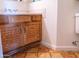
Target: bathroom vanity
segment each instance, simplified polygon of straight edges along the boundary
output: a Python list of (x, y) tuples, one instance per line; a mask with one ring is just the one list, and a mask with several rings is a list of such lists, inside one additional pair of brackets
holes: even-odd
[(15, 53), (23, 51), (26, 49), (33, 47), (38, 44), (40, 44), (40, 42), (42, 38), (42, 15), (40, 14), (26, 14), (22, 15), (0, 15), (0, 28), (1, 36), (2, 44), (3, 52), (4, 56), (13, 55)]

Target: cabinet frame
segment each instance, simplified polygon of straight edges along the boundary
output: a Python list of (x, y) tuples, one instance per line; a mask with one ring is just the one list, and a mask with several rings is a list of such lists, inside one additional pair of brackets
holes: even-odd
[[(29, 48), (29, 47), (33, 47), (31, 45), (34, 45), (35, 46), (35, 44), (38, 44), (39, 43), (39, 45), (42, 39), (42, 15), (25, 15), (23, 16), (23, 15), (21, 15), (19, 16), (19, 15), (13, 16), (13, 15), (8, 15), (7, 17), (9, 17), (9, 19), (11, 21), (11, 23), (8, 23), (8, 24), (5, 23), (5, 24), (2, 24), (0, 26), (1, 33), (3, 33), (3, 28), (4, 30), (7, 30), (5, 31), (6, 33), (5, 34), (9, 34), (9, 35), (6, 36), (9, 36), (11, 34), (13, 35), (12, 33), (13, 33), (12, 31), (14, 31), (15, 30), (16, 31), (18, 30), (19, 32), (16, 32), (15, 37), (12, 37), (17, 39), (16, 35), (18, 35), (21, 36), (22, 35), (22, 38), (23, 38), (22, 41), (20, 40), (21, 42), (19, 43), (20, 45), (20, 46), (12, 50), (10, 50), (4, 53), (4, 55), (8, 54), (8, 55), (12, 55), (12, 54), (16, 53), (22, 50), (23, 51), (24, 50), (28, 47)], [(32, 34), (32, 31), (35, 31), (35, 33), (38, 33), (39, 35), (38, 35), (38, 39), (36, 40), (34, 39), (35, 37), (32, 37), (33, 38), (33, 41), (29, 41), (29, 43), (27, 42), (30, 38), (28, 38), (29, 36), (31, 37), (31, 36), (33, 36), (33, 34), (34, 34), (34, 36), (37, 34), (34, 34), (34, 32), (33, 32), (33, 34)], [(13, 30), (12, 28), (15, 27), (16, 29)], [(8, 39), (5, 36), (4, 39)], [(16, 21), (12, 22), (13, 20), (16, 20)], [(6, 31), (9, 31), (9, 33), (7, 33)], [(2, 39), (2, 44), (3, 44), (3, 39)], [(34, 23), (37, 23), (37, 24), (34, 24)], [(32, 24), (34, 27), (32, 27)], [(31, 33), (31, 34), (29, 35), (29, 33)], [(1, 35), (4, 36), (4, 34)], [(21, 21), (18, 20), (20, 19)], [(19, 33), (19, 34), (17, 34), (17, 33)], [(4, 29), (7, 28), (7, 29)], [(30, 32), (31, 29), (31, 32)], [(7, 37), (10, 38), (10, 37)], [(5, 45), (6, 43), (4, 44)], [(31, 26), (29, 27), (29, 26)], [(16, 29), (18, 29), (16, 30)], [(38, 31), (36, 32), (36, 31)], [(30, 35), (32, 35), (30, 36)], [(24, 41), (22, 42), (22, 41)], [(8, 20), (8, 19), (7, 20)], [(38, 26), (39, 26), (39, 27)], [(18, 27), (18, 28), (17, 28)], [(30, 27), (31, 27), (31, 28)], [(11, 28), (11, 29), (10, 29)], [(10, 34), (9, 34), (10, 33)], [(3, 38), (3, 37), (2, 37)], [(5, 41), (5, 40), (4, 40)]]

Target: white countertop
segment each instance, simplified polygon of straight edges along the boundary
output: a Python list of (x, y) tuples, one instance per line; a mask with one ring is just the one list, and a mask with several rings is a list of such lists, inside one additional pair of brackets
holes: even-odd
[(36, 11), (32, 12), (34, 11), (31, 12), (27, 11), (29, 12), (25, 11), (27, 12), (20, 12), (8, 13), (0, 12), (0, 15), (35, 15), (42, 14), (41, 10), (40, 12), (34, 12)]

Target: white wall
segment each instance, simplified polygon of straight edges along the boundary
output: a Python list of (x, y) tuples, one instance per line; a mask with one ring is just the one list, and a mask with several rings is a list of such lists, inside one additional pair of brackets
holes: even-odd
[(75, 8), (76, 0), (46, 0), (48, 1), (44, 0), (42, 1), (46, 3), (43, 3), (47, 6), (45, 6), (46, 10), (46, 18), (43, 19), (43, 24), (42, 22), (43, 26), (43, 39), (42, 43), (51, 48), (54, 48), (64, 50), (73, 50), (74, 51), (79, 49), (79, 48), (73, 45), (72, 42), (76, 40), (79, 40), (79, 34), (78, 36), (75, 32), (75, 16), (74, 18), (75, 14)]
[(77, 0), (59, 0), (58, 3), (58, 30), (57, 28), (58, 32), (58, 36), (57, 34), (58, 38), (56, 44), (57, 47), (56, 48), (64, 50), (74, 50), (72, 51), (77, 50), (79, 49), (79, 47), (74, 46), (72, 43), (73, 41), (78, 40), (79, 42), (79, 34), (78, 36), (75, 32), (75, 16), (74, 18), (75, 12), (75, 8), (74, 10), (75, 6), (75, 1)]
[(48, 1), (44, 0), (47, 2), (45, 2), (46, 6), (46, 17), (43, 21), (43, 44), (47, 44), (45, 45), (52, 48), (55, 46), (57, 37), (57, 0), (46, 0)]
[(75, 0), (75, 12), (78, 13), (79, 13), (79, 0)]
[(42, 32), (43, 34), (42, 38), (43, 37), (42, 45), (43, 44), (49, 47), (54, 47), (56, 43), (57, 35), (57, 0), (41, 0), (43, 1), (32, 3), (31, 11), (32, 9), (33, 11), (36, 10), (34, 11), (38, 10), (42, 10), (43, 12), (43, 16), (44, 16), (42, 20), (43, 24), (42, 22), (43, 28), (42, 26), (43, 30)]

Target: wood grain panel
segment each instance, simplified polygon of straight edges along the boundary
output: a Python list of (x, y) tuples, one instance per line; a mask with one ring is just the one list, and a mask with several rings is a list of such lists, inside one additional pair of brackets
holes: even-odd
[[(22, 35), (19, 34), (21, 34), (19, 28), (20, 30), (19, 26), (15, 26), (15, 25), (11, 27), (7, 26), (8, 27), (3, 27), (1, 31), (2, 35), (2, 41), (3, 47), (6, 47), (10, 50), (9, 51), (13, 50), (21, 46), (22, 46), (23, 42), (23, 40), (21, 39), (23, 39)], [(3, 48), (4, 50), (4, 54), (5, 52), (9, 52), (5, 50), (7, 49)], [(22, 40), (22, 41), (21, 42), (21, 40)], [(5, 44), (4, 45), (4, 43), (5, 43)], [(6, 45), (7, 45), (8, 46), (6, 46)]]
[(31, 16), (24, 16), (20, 15), (22, 16), (9, 16), (10, 20), (9, 19), (10, 23), (18, 23), (21, 22), (19, 23), (24, 22), (30, 22), (31, 20)]
[(4, 21), (4, 19), (6, 23), (7, 23), (9, 24), (0, 25), (1, 35), (2, 33), (2, 39), (3, 51), (4, 53), (12, 51), (20, 47), (22, 47), (29, 44), (29, 43), (38, 42), (36, 41), (41, 41), (42, 37), (42, 24), (41, 19), (42, 21), (42, 16), (40, 15), (14, 15), (16, 16), (12, 15), (8, 15), (8, 16), (3, 17), (5, 16), (0, 16), (0, 20), (2, 20), (0, 24), (5, 22)]
[[(27, 44), (35, 41), (41, 40), (41, 34), (40, 36), (41, 30), (40, 26), (41, 28), (40, 23), (41, 22), (31, 22), (27, 24), (26, 25), (26, 30), (27, 28), (28, 27), (27, 34)], [(28, 26), (27, 26), (27, 25), (28, 25)]]
[(8, 16), (0, 16), (0, 24), (8, 24), (9, 22)]
[(41, 21), (42, 17), (41, 15), (36, 15), (32, 16), (32, 21)]

